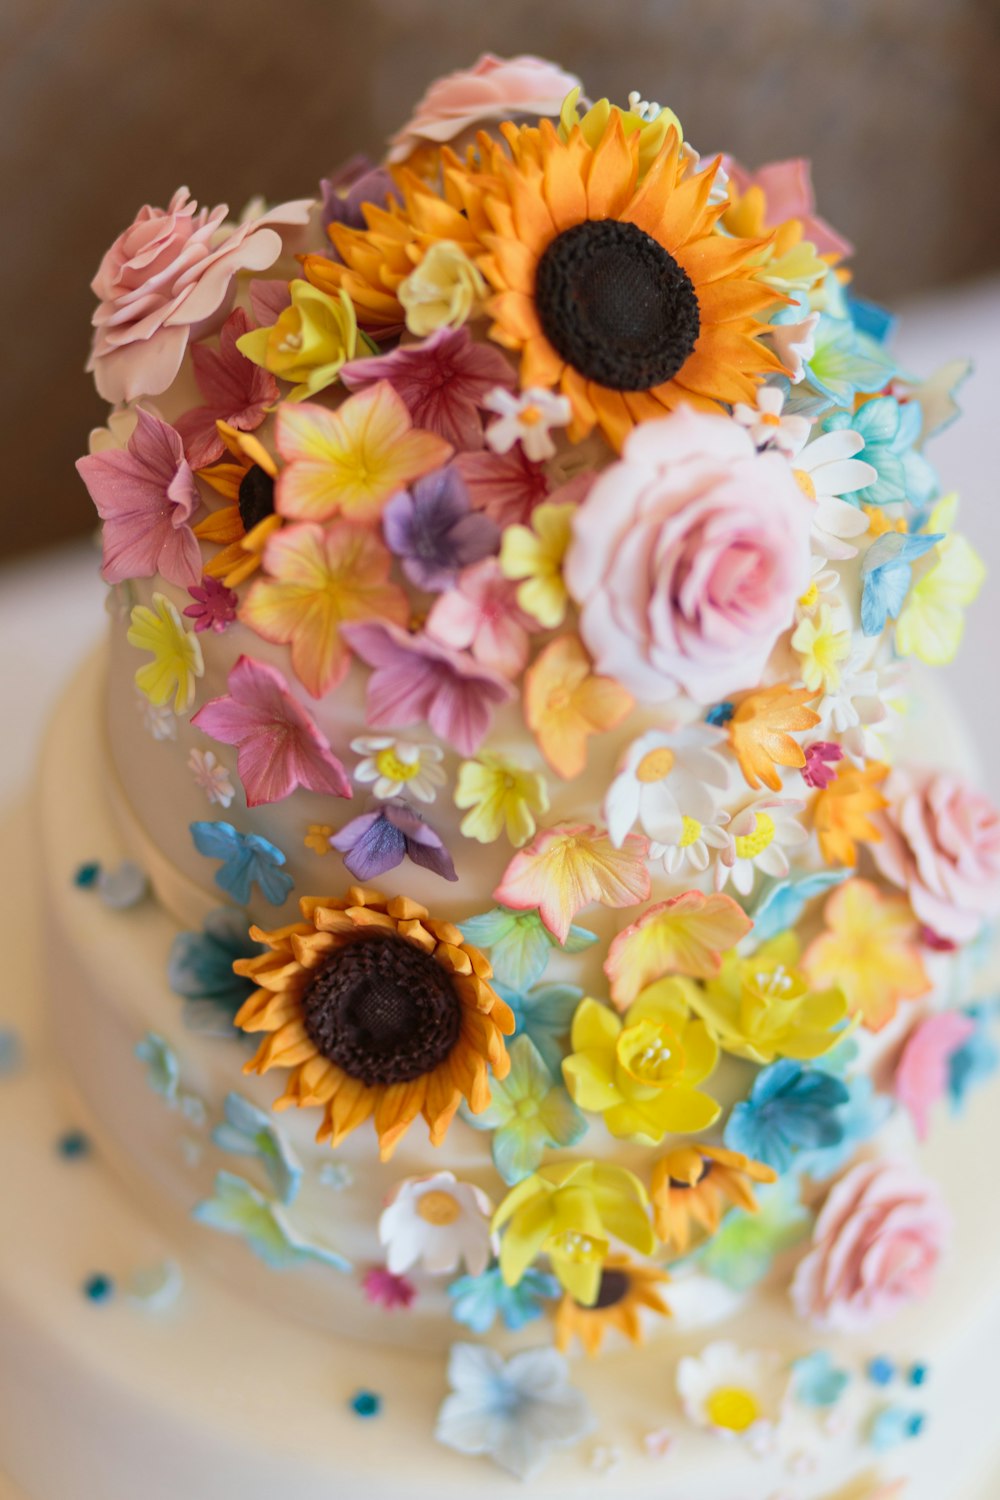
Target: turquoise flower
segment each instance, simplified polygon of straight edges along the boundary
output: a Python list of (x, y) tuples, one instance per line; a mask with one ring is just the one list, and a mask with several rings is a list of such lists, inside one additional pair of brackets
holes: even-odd
[(184, 1021), (191, 1029), (207, 1035), (231, 1038), (244, 1036), (233, 1025), (233, 1018), (254, 989), (253, 982), (232, 973), (235, 959), (253, 957), (265, 950), (248, 936), (248, 920), (242, 912), (229, 908), (222, 908), (207, 915), (201, 932), (181, 932), (173, 941), (168, 964), (168, 981), (173, 991), (185, 998)]
[(881, 344), (887, 344), (894, 334), (898, 321), (897, 316), (878, 304), (849, 292), (845, 299), (848, 311), (852, 321), (859, 330)]
[(232, 1091), (227, 1097), (224, 1107), (225, 1120), (215, 1128), (211, 1137), (216, 1146), (227, 1152), (253, 1156), (261, 1161), (281, 1202), (287, 1206), (292, 1203), (298, 1191), (303, 1170), (295, 1154), (284, 1140), (269, 1115)]
[(162, 1097), (172, 1106), (177, 1105), (180, 1079), (180, 1063), (174, 1051), (160, 1035), (150, 1032), (136, 1046), (134, 1055), (147, 1066), (147, 1081), (151, 1089)]
[(834, 413), (823, 423), (825, 432), (849, 428), (864, 438), (864, 446), (855, 456), (874, 466), (878, 477), (873, 483), (846, 498), (854, 505), (882, 505), (907, 500), (917, 509), (926, 508), (939, 486), (934, 469), (917, 449), (921, 438), (922, 411), (916, 400), (900, 404), (894, 397), (880, 396), (864, 403), (859, 409)]
[(544, 1302), (559, 1298), (563, 1294), (558, 1279), (530, 1266), (516, 1286), (507, 1286), (497, 1265), (476, 1276), (464, 1275), (450, 1284), (448, 1294), (452, 1302), (452, 1317), (478, 1335), (489, 1333), (498, 1316), (507, 1330), (516, 1331), (543, 1316)]
[(795, 879), (783, 879), (772, 882), (764, 891), (753, 913), (753, 942), (759, 944), (795, 927), (806, 906), (812, 901), (843, 882), (852, 872), (848, 869), (823, 871)]
[(812, 1216), (800, 1202), (798, 1178), (792, 1176), (756, 1189), (758, 1211), (752, 1214), (736, 1208), (728, 1214), (716, 1234), (691, 1258), (703, 1271), (737, 1291), (745, 1292), (755, 1285), (768, 1273), (775, 1258), (805, 1238), (811, 1226)]
[(849, 1101), (849, 1091), (841, 1080), (789, 1058), (783, 1058), (761, 1071), (755, 1079), (748, 1099), (734, 1106), (724, 1132), (725, 1145), (782, 1172), (788, 1172), (799, 1150), (838, 1146), (843, 1142), (844, 1123), (837, 1109)]
[(907, 596), (912, 580), (912, 563), (945, 538), (945, 533), (906, 534), (891, 530), (876, 539), (865, 553), (861, 570), (862, 581), (861, 620), (863, 634), (868, 637), (879, 636), (885, 628), (888, 618), (897, 619)]
[(893, 1100), (876, 1092), (871, 1077), (859, 1075), (844, 1081), (848, 1092), (848, 1101), (834, 1109), (833, 1114), (842, 1131), (840, 1143), (799, 1152), (795, 1159), (795, 1170), (819, 1182), (826, 1181), (849, 1162), (859, 1146), (871, 1139), (884, 1125), (893, 1111)]
[(465, 941), (489, 950), (495, 978), (515, 990), (523, 992), (537, 982), (544, 973), (552, 948), (573, 954), (581, 951), (597, 941), (597, 935), (581, 927), (571, 925), (565, 944), (561, 945), (544, 925), (537, 910), (521, 912), (504, 907), (495, 907), (488, 912), (471, 918), (460, 925)]
[(554, 1078), (561, 1079), (561, 1064), (566, 1052), (573, 1016), (584, 993), (579, 987), (565, 984), (535, 986), (525, 992), (520, 992), (496, 981), (493, 986), (514, 1013), (516, 1035), (525, 1035), (531, 1039)]
[(506, 1184), (512, 1186), (529, 1176), (540, 1166), (546, 1151), (574, 1145), (587, 1132), (587, 1122), (562, 1085), (554, 1081), (552, 1074), (528, 1035), (521, 1035), (509, 1046), (510, 1070), (505, 1080), (490, 1080), (491, 1102), (485, 1110), (475, 1116), (464, 1108), (462, 1117), (475, 1129), (493, 1131), (491, 1146), (494, 1165)]
[(286, 857), (276, 846), (257, 834), (243, 835), (227, 822), (198, 821), (189, 826), (197, 850), (207, 857), (224, 861), (215, 876), (216, 884), (240, 906), (246, 906), (250, 900), (252, 885), (256, 883), (267, 901), (274, 906), (283, 905), (294, 885), (292, 877), (282, 868), (286, 863)]
[(1000, 1052), (989, 1030), (997, 1009), (996, 1001), (967, 1007), (964, 1013), (976, 1022), (976, 1028), (965, 1043), (951, 1054), (948, 1064), (948, 1097), (953, 1114), (960, 1114), (972, 1090), (989, 1079), (1000, 1063)]
[(216, 1177), (213, 1197), (198, 1204), (192, 1212), (197, 1221), (222, 1232), (244, 1238), (249, 1248), (272, 1268), (280, 1270), (295, 1268), (315, 1260), (343, 1272), (352, 1270), (350, 1262), (329, 1248), (312, 1244), (303, 1239), (288, 1221), (281, 1207), (243, 1179), (226, 1171), (220, 1171)]
[(820, 1409), (829, 1409), (838, 1403), (846, 1391), (851, 1381), (850, 1373), (836, 1368), (827, 1350), (819, 1350), (802, 1357), (793, 1363), (793, 1395), (798, 1402), (809, 1407)]
[[(851, 319), (822, 314), (814, 332), (814, 352), (805, 365), (803, 381), (796, 386), (786, 411), (818, 413), (833, 407), (842, 407), (853, 413), (854, 396), (858, 393), (868, 394), (881, 390), (895, 374), (896, 366), (879, 344), (857, 328)], [(785, 309), (789, 321), (793, 309)]]

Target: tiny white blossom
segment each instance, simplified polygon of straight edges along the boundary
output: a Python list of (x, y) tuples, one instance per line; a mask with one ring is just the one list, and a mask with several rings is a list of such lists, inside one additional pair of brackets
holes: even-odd
[(205, 794), (209, 802), (226, 808), (230, 806), (235, 796), (235, 790), (228, 769), (220, 763), (212, 750), (192, 749), (188, 759), (188, 765), (197, 784)]
[(155, 706), (142, 694), (136, 694), (136, 710), (142, 715), (144, 726), (155, 741), (175, 741), (177, 737), (177, 717), (168, 705)]
[(405, 792), (427, 804), (434, 800), (437, 788), (445, 783), (445, 774), (439, 763), (444, 755), (440, 748), (432, 744), (402, 740), (390, 735), (360, 737), (351, 741), (351, 750), (363, 757), (354, 772), (355, 779), (363, 784), (372, 785), (375, 796), (382, 800), (391, 799)]
[(760, 448), (773, 446), (788, 454), (798, 451), (807, 441), (811, 424), (808, 418), (797, 414), (783, 415), (784, 392), (777, 386), (763, 386), (757, 392), (755, 406), (738, 401), (733, 408), (733, 416), (738, 423), (748, 429), (755, 444)]
[(572, 419), (572, 407), (568, 398), (540, 388), (528, 388), (518, 394), (497, 386), (484, 400), (485, 407), (498, 414), (499, 420), (491, 424), (486, 432), (486, 441), (496, 453), (507, 453), (519, 440), (526, 457), (533, 462), (539, 462), (554, 456), (556, 448), (551, 435), (551, 428), (567, 426)]

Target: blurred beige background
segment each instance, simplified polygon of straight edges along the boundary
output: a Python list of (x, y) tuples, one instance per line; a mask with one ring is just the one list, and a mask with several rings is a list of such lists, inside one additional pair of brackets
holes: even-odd
[(858, 289), (894, 304), (914, 292), (1000, 269), (1000, 0), (388, 0), (0, 0), (0, 155), (5, 225), (0, 240), (0, 283), (4, 289), (2, 397), (5, 478), (0, 553), (36, 547), (91, 527), (93, 512), (72, 467), (102, 409), (83, 370), (92, 302), (88, 284), (105, 247), (145, 200), (163, 204), (182, 182), (203, 202), (239, 205), (256, 192), (274, 199), (310, 193), (321, 175), (358, 148), (375, 151), (435, 74), (472, 62), (482, 50), (541, 52), (581, 74), (589, 93), (624, 100), (630, 88), (677, 109), (689, 138), (706, 153), (724, 146), (750, 166), (786, 155), (811, 154), (822, 213), (855, 241)]

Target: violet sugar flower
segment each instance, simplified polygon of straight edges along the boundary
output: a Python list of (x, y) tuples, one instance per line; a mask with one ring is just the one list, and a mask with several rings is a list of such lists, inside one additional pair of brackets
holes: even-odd
[(343, 854), (346, 868), (361, 883), (377, 878), (396, 867), (407, 857), (414, 863), (454, 882), (458, 878), (450, 855), (438, 835), (416, 812), (403, 803), (387, 803), (376, 810), (353, 819), (330, 839), (330, 845)]
[(497, 552), (500, 536), (496, 523), (482, 513), (471, 511), (465, 485), (457, 469), (449, 465), (415, 482), (411, 490), (398, 493), (386, 505), (382, 516), (385, 539), (391, 551), (401, 558), (404, 573), (414, 585), (430, 592), (439, 592), (451, 587), (461, 569)]

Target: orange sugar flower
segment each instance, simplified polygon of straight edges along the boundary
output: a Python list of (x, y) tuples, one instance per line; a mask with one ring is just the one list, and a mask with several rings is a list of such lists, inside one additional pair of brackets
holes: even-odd
[(879, 788), (889, 773), (889, 766), (879, 762), (870, 762), (862, 768), (844, 760), (838, 767), (835, 775), (828, 785), (818, 793), (812, 805), (812, 817), (819, 839), (822, 855), (828, 864), (852, 866), (857, 863), (857, 842), (879, 842), (882, 835), (870, 816), (884, 809), (889, 804)]
[(554, 1312), (554, 1337), (557, 1349), (565, 1351), (576, 1337), (589, 1357), (598, 1354), (608, 1333), (614, 1329), (635, 1345), (643, 1342), (643, 1310), (658, 1316), (669, 1316), (671, 1311), (661, 1289), (670, 1279), (666, 1272), (652, 1265), (641, 1265), (620, 1254), (609, 1255), (603, 1264), (596, 1301), (590, 1306), (580, 1303), (567, 1292)]
[(824, 910), (825, 930), (810, 944), (803, 957), (803, 967), (814, 987), (836, 986), (846, 995), (851, 1013), (860, 1016), (865, 1028), (877, 1032), (895, 1016), (900, 1000), (919, 998), (932, 988), (921, 955), (918, 924), (905, 898), (882, 894), (878, 887), (866, 880), (850, 879), (829, 897)]
[(524, 716), (548, 764), (563, 778), (571, 779), (581, 774), (586, 765), (588, 740), (592, 735), (612, 730), (625, 719), (635, 703), (630, 693), (612, 678), (592, 674), (589, 656), (577, 636), (567, 635), (550, 642), (526, 673), (524, 687)]
[(680, 1256), (686, 1254), (691, 1241), (691, 1227), (694, 1223), (709, 1237), (717, 1231), (727, 1206), (733, 1205), (747, 1212), (759, 1210), (752, 1184), (775, 1182), (777, 1174), (773, 1169), (738, 1152), (721, 1148), (682, 1146), (671, 1151), (654, 1166), (650, 1190), (656, 1231), (662, 1242)]
[(780, 791), (782, 783), (777, 766), (800, 768), (805, 764), (805, 752), (791, 734), (811, 729), (820, 722), (820, 715), (806, 705), (817, 695), (806, 689), (792, 689), (785, 683), (748, 694), (737, 706), (728, 726), (730, 743), (748, 785), (756, 791), (762, 783), (773, 791)]
[(230, 455), (228, 459), (198, 471), (198, 477), (227, 500), (228, 504), (208, 514), (193, 529), (200, 540), (216, 544), (222, 548), (204, 566), (204, 573), (235, 589), (260, 567), (266, 542), (282, 526), (281, 518), (274, 513), (274, 482), (278, 471), (274, 459), (258, 438), (219, 420), (216, 426)]

